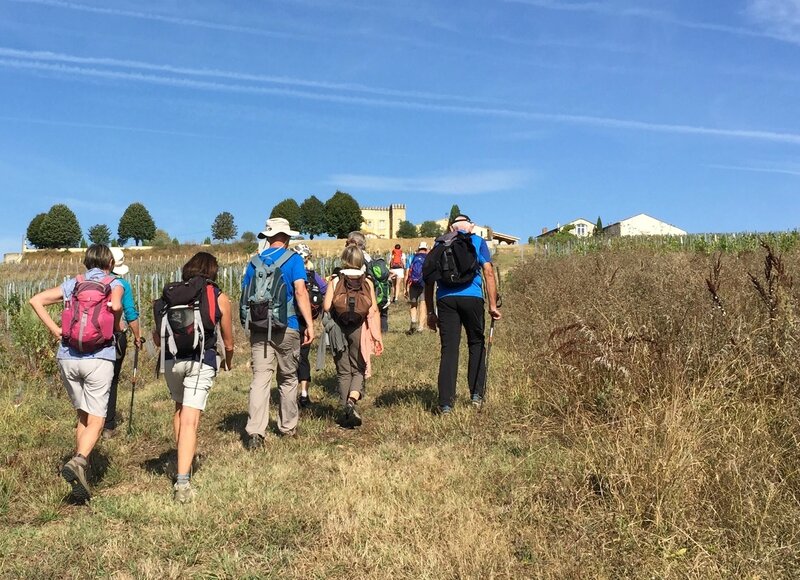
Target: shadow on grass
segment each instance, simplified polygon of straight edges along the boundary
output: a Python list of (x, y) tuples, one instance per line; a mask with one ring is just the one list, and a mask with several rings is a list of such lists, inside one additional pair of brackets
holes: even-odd
[(224, 432), (233, 432), (238, 434), (242, 443), (245, 443), (248, 437), (245, 429), (248, 419), (248, 412), (238, 412), (225, 416), (217, 425), (218, 430)]
[[(158, 457), (149, 459), (145, 461), (141, 464), (141, 468), (149, 473), (159, 476), (167, 476), (174, 481), (177, 475), (177, 449), (173, 448), (163, 452)], [(191, 473), (196, 474), (202, 466), (207, 457), (202, 453), (196, 453), (193, 459), (191, 469)]]
[(418, 403), (421, 404), (424, 408), (433, 412), (438, 409), (438, 391), (433, 387), (417, 387), (415, 388), (396, 388), (382, 392), (375, 400), (375, 407), (388, 407)]

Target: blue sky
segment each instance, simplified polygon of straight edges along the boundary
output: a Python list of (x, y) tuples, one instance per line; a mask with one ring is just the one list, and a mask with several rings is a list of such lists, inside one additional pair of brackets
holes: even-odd
[(144, 202), (160, 227), (182, 240), (202, 240), (219, 211), (232, 211), (241, 232), (261, 227), (273, 204), (286, 197), (327, 199), (337, 188), (351, 193), (364, 205), (406, 203), (411, 221), (441, 218), (455, 202), (476, 221), (523, 238), (580, 216), (609, 223), (643, 211), (692, 232), (785, 230), (799, 227), (800, 187), (800, 0), (280, 0), (196, 1), (0, 0), (0, 198), (9, 210), (0, 215), (0, 251), (15, 250), (32, 216), (61, 201), (75, 209), (83, 228), (105, 222), (115, 231), (122, 210), (133, 201)]

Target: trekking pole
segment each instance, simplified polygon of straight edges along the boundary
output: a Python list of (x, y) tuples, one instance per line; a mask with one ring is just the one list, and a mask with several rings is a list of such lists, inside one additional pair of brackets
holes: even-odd
[[(136, 345), (134, 351), (134, 358), (132, 379), (131, 394), (127, 434), (129, 437), (132, 433), (133, 423), (134, 395), (136, 386), (138, 367), (139, 352), (141, 345)], [(143, 345), (145, 341), (143, 336), (141, 339)]]
[[(492, 318), (490, 324), (488, 340), (486, 351), (485, 368), (485, 375), (483, 399), (482, 403), (478, 409), (479, 414), (480, 413), (487, 399), (488, 388), (489, 368), (490, 356), (492, 348), (496, 324), (496, 319)], [(502, 304), (502, 298), (500, 294), (500, 284), (499, 267), (496, 274), (498, 274), (496, 282), (496, 306), (499, 310)]]

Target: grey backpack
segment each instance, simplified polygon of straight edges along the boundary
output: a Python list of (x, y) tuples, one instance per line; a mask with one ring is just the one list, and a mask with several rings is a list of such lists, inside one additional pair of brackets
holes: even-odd
[(270, 261), (269, 257), (266, 262), (258, 255), (253, 257), (250, 262), (255, 269), (247, 286), (243, 289), (240, 301), (240, 319), (244, 327), (249, 330), (267, 332), (269, 341), (271, 341), (273, 328), (279, 330), (287, 328), (288, 318), (296, 314), (293, 302), (288, 300), (288, 291), (281, 268), (296, 253), (288, 248), (276, 261)]

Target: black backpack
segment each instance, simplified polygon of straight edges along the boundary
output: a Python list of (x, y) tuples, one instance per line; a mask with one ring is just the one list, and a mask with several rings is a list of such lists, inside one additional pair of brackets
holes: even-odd
[(312, 318), (317, 319), (320, 313), (321, 313), (324, 301), (324, 296), (320, 287), (316, 280), (316, 276), (314, 271), (306, 271), (307, 277), (306, 286), (308, 291), (312, 314)]
[(164, 373), (166, 350), (175, 358), (191, 358), (198, 354), (202, 357), (207, 343), (216, 346), (216, 326), (219, 316), (216, 287), (214, 283), (200, 276), (196, 276), (187, 281), (181, 281), (168, 284), (163, 289), (161, 298), (154, 303), (154, 317), (161, 339), (161, 352), (160, 371)]
[(444, 286), (462, 286), (473, 281), (479, 270), (477, 253), (472, 240), (472, 234), (461, 232), (450, 232), (437, 238), (434, 247), (428, 254), (423, 265), (423, 278), (426, 283), (436, 282)]

